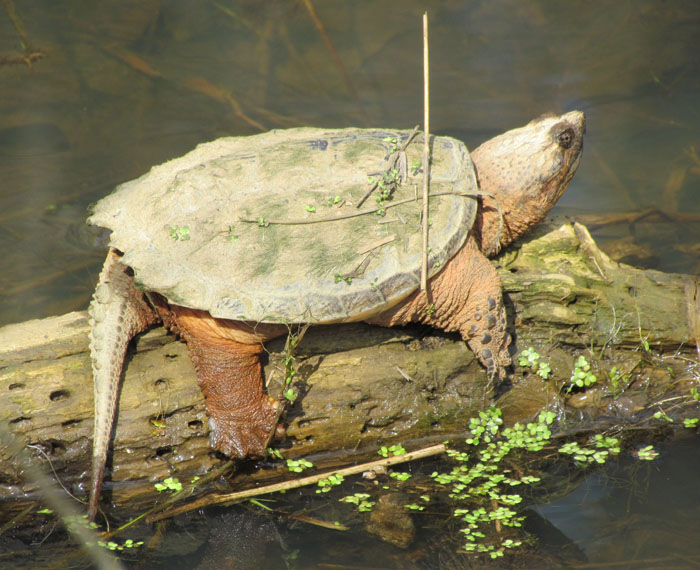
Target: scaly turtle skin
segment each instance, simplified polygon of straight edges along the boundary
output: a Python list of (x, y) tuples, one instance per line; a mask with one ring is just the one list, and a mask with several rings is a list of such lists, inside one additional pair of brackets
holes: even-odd
[[(461, 142), (445, 137), (434, 137), (431, 168), (429, 292), (418, 291), (420, 266), (420, 200), (411, 200), (422, 178), (420, 139), (399, 150), (409, 137), (406, 131), (293, 129), (249, 137), (227, 138), (204, 144), (183, 157), (153, 168), (147, 175), (125, 184), (96, 204), (89, 223), (112, 229), (110, 249), (91, 304), (91, 351), (95, 389), (95, 423), (90, 518), (96, 513), (124, 357), (130, 338), (159, 321), (185, 339), (206, 401), (212, 447), (234, 458), (262, 454), (276, 423), (278, 403), (263, 392), (260, 359), (264, 341), (287, 334), (289, 323), (327, 324), (360, 320), (385, 326), (419, 322), (462, 335), (493, 377), (501, 377), (511, 360), (500, 281), (488, 258), (542, 220), (569, 183), (579, 163), (586, 120), (580, 111), (544, 117), (485, 142), (471, 156)], [(395, 190), (379, 206), (353, 207), (368, 188), (368, 173)]]

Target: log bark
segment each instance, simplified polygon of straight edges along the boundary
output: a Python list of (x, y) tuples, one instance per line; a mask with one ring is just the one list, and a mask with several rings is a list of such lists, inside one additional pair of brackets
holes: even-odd
[[(497, 399), (509, 422), (526, 419), (544, 406), (574, 411), (569, 429), (583, 418), (602, 414), (620, 423), (637, 416), (672, 389), (677, 391), (697, 377), (697, 347), (700, 336), (700, 284), (694, 277), (641, 270), (613, 262), (597, 248), (585, 227), (560, 220), (544, 224), (523, 241), (494, 260), (502, 277), (516, 349), (533, 346), (552, 362), (553, 379), (546, 382), (516, 364), (510, 388)], [(366, 451), (391, 442), (438, 441), (464, 433), (468, 418), (493, 402), (494, 391), (477, 361), (459, 337), (424, 328), (388, 329), (359, 324), (310, 328), (296, 353), (298, 400), (286, 410), (287, 438), (271, 443), (289, 457), (307, 457), (316, 464), (337, 465), (351, 451)], [(64, 485), (80, 495), (88, 478), (92, 429), (92, 390), (85, 311), (3, 327), (0, 332), (0, 420), (51, 467)], [(210, 450), (207, 439), (207, 417), (185, 345), (159, 327), (135, 339), (125, 372), (113, 449), (111, 480), (117, 504), (153, 495), (151, 483), (171, 475), (184, 477), (205, 472), (225, 460)], [(22, 475), (23, 465), (0, 448), (0, 500), (14, 499), (17, 510), (38, 491)], [(618, 384), (603, 383), (584, 392), (566, 392), (574, 360), (580, 352), (586, 354), (602, 380), (613, 363), (619, 372)], [(283, 340), (269, 344), (265, 371), (270, 393), (278, 395), (283, 375)], [(236, 488), (282, 476), (286, 469), (240, 470), (233, 481)]]

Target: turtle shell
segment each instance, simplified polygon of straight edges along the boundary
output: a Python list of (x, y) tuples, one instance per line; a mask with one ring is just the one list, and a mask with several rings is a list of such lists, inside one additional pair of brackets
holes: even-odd
[[(372, 185), (368, 177), (390, 181), (401, 174), (388, 170), (388, 165), (410, 133), (406, 131), (350, 129), (333, 130), (298, 128), (245, 137), (229, 137), (202, 144), (186, 155), (155, 167), (138, 179), (122, 184), (110, 195), (96, 203), (88, 222), (112, 230), (110, 245), (124, 253), (122, 262), (132, 268), (139, 287), (160, 293), (172, 303), (208, 311), (215, 317), (260, 322), (313, 323), (361, 320), (393, 306), (418, 288), (421, 266), (422, 136), (416, 137), (404, 151), (407, 177), (381, 205), (376, 201), (382, 189), (377, 187), (360, 209), (355, 206)], [(477, 181), (468, 151), (462, 142), (446, 137), (433, 138), (429, 211), (429, 275), (436, 274), (464, 243), (475, 218)]]

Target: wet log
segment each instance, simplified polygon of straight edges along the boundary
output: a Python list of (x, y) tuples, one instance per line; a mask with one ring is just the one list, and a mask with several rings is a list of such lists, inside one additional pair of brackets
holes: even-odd
[[(697, 278), (640, 270), (613, 262), (597, 248), (584, 226), (560, 220), (544, 224), (526, 239), (493, 260), (500, 270), (517, 351), (532, 345), (551, 362), (554, 377), (546, 382), (516, 365), (508, 389), (496, 399), (510, 421), (526, 419), (544, 406), (574, 411), (575, 421), (600, 415), (622, 422), (643, 411), (672, 390), (680, 391), (697, 376), (697, 347), (700, 336), (700, 292)], [(361, 453), (391, 442), (439, 441), (464, 432), (469, 417), (493, 402), (494, 390), (473, 354), (458, 337), (423, 327), (392, 329), (353, 324), (310, 328), (296, 352), (298, 399), (285, 411), (286, 438), (272, 442), (287, 457), (309, 457), (315, 464), (337, 465), (350, 453)], [(89, 468), (92, 425), (92, 390), (85, 311), (7, 326), (0, 330), (0, 420), (44, 462), (48, 461), (63, 484), (77, 494), (83, 494)], [(137, 338), (128, 357), (113, 448), (112, 471), (108, 476), (117, 504), (153, 495), (151, 483), (170, 475), (184, 477), (205, 472), (225, 460), (209, 450), (206, 414), (185, 345), (159, 327)], [(17, 509), (38, 491), (22, 475), (23, 466), (0, 447), (0, 500), (16, 499)], [(584, 353), (600, 376), (600, 387), (570, 393), (566, 391), (575, 358)], [(280, 394), (283, 375), (284, 340), (269, 343), (265, 367), (269, 393)], [(281, 476), (286, 469), (253, 469), (254, 461), (233, 479), (235, 488)], [(614, 383), (602, 381), (613, 364), (619, 373)]]

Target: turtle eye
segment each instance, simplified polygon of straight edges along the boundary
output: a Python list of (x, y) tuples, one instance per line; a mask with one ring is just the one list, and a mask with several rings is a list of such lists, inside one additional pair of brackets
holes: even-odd
[(557, 136), (557, 141), (560, 146), (564, 149), (568, 149), (574, 144), (575, 134), (572, 128), (568, 128), (560, 132)]

